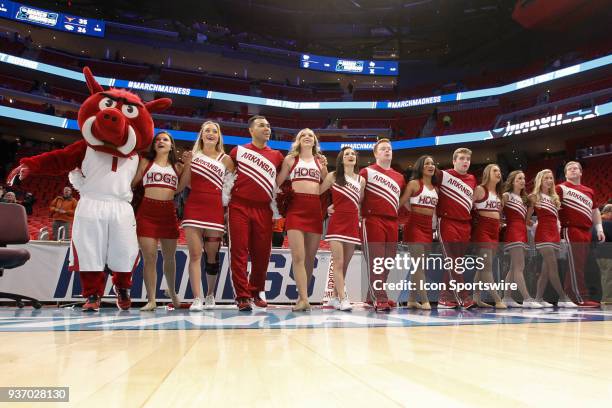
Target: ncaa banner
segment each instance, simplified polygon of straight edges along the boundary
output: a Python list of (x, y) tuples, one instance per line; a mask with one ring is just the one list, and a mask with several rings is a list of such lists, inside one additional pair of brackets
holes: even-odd
[[(26, 245), (12, 246), (27, 249), (32, 257), (27, 263), (18, 268), (6, 270), (0, 282), (3, 291), (32, 297), (44, 302), (52, 301), (57, 302), (82, 300), (79, 274), (68, 271), (69, 244), (45, 241), (32, 241)], [(290, 303), (297, 300), (297, 288), (293, 276), (290, 250), (273, 248), (270, 258), (266, 283), (266, 295), (268, 303)], [(322, 301), (329, 284), (327, 280), (330, 268), (331, 252), (321, 250), (317, 253), (313, 275), (308, 290), (311, 301), (315, 303)], [(194, 297), (189, 283), (188, 262), (188, 252), (186, 246), (179, 246), (175, 254), (177, 291), (181, 300), (191, 301)], [(215, 291), (216, 302), (229, 303), (234, 302), (234, 293), (229, 270), (229, 260), (226, 247), (222, 247), (220, 254), (221, 266)], [(361, 299), (361, 253), (356, 251), (349, 265), (346, 278), (346, 284), (350, 298), (356, 300)], [(131, 296), (133, 301), (146, 301), (146, 292), (143, 280), (142, 259), (134, 272)], [(160, 250), (157, 262), (157, 301), (162, 302), (169, 299), (163, 294), (167, 285), (163, 276), (163, 260)], [(202, 278), (203, 294), (207, 291), (203, 256), (202, 261)], [(105, 295), (113, 295), (110, 277), (106, 285)]]

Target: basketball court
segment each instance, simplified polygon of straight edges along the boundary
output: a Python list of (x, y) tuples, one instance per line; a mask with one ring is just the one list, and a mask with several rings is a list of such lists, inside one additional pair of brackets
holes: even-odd
[(218, 310), (201, 313), (159, 308), (153, 313), (103, 308), (99, 314), (83, 314), (79, 308), (0, 309), (0, 339), (3, 343), (1, 382), (13, 386), (46, 386), (69, 387), (70, 406), (193, 406), (197, 405), (258, 406), (412, 406), (417, 403), (443, 403), (455, 406), (569, 406), (580, 400), (582, 406), (595, 406), (610, 398), (612, 391), (609, 354), (612, 350), (612, 310), (545, 310), (413, 311), (399, 309), (388, 314), (375, 313), (368, 307), (357, 307), (350, 313), (318, 308), (307, 314), (293, 314), (288, 306), (269, 306), (267, 311), (240, 313), (232, 306), (220, 306)]

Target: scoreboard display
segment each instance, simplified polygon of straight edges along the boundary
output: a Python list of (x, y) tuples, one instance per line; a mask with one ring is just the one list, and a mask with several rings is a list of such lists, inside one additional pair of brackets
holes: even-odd
[(300, 68), (348, 74), (369, 75), (376, 76), (398, 76), (398, 63), (394, 61), (353, 60), (307, 54), (303, 54), (300, 63)]
[(77, 34), (99, 37), (104, 37), (105, 29), (105, 25), (104, 21), (94, 19), (75, 16), (63, 13), (50, 11), (10, 1), (0, 1), (0, 17), (21, 22), (45, 27), (61, 31)]

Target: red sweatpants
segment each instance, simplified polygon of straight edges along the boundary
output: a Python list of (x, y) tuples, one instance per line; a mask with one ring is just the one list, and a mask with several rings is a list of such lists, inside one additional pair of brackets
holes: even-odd
[(561, 233), (561, 237), (565, 239), (568, 244), (568, 263), (569, 265), (568, 272), (565, 276), (564, 287), (565, 292), (571, 297), (574, 302), (582, 302), (589, 299), (585, 284), (585, 268), (587, 259), (589, 252), (589, 245), (592, 238), (590, 229), (585, 229), (573, 227), (563, 227)]
[[(380, 279), (383, 283), (387, 281), (389, 271), (383, 268), (382, 272), (378, 273), (374, 270), (374, 266), (375, 259), (394, 258), (397, 252), (398, 230), (398, 222), (397, 218), (374, 216), (370, 216), (363, 219), (362, 226), (362, 238), (364, 254), (368, 267), (370, 286), (370, 290), (369, 297), (373, 297), (376, 301), (381, 302), (388, 300), (387, 293), (380, 286), (378, 290), (374, 288), (374, 282)], [(379, 269), (382, 266), (378, 264)]]
[[(272, 211), (269, 204), (259, 205), (252, 203), (248, 204), (238, 200), (232, 199), (229, 206), (229, 249), (232, 280), (236, 298), (252, 298), (261, 291), (265, 291), (265, 283), (271, 250), (272, 238)], [(249, 255), (251, 260), (251, 273), (247, 280), (247, 266)]]
[[(470, 243), (471, 231), (471, 220), (464, 221), (445, 218), (439, 218), (437, 227), (438, 231), (438, 235), (444, 257), (454, 259), (465, 256)], [(448, 290), (451, 278), (458, 283), (464, 283), (463, 274), (459, 274), (452, 270), (447, 270), (444, 274), (444, 282), (447, 289), (440, 292), (439, 300), (448, 301), (456, 301), (460, 303), (469, 299), (469, 293), (464, 290), (459, 293), (454, 293)]]
[[(106, 272), (97, 272), (83, 271), (78, 273), (81, 281), (82, 295), (85, 299), (86, 298), (92, 295), (96, 295), (100, 297), (104, 296), (104, 291), (106, 284)], [(132, 272), (113, 272), (112, 281), (115, 286), (119, 288), (129, 289), (132, 285)]]

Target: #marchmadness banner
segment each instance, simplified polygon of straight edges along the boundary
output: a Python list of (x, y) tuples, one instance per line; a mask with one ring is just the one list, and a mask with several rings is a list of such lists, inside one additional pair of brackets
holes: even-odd
[[(21, 267), (5, 271), (1, 281), (3, 291), (32, 297), (42, 301), (82, 301), (79, 275), (68, 271), (69, 244), (63, 243), (34, 241), (25, 245), (17, 246), (28, 250), (31, 256), (30, 260)], [(297, 289), (293, 276), (290, 250), (274, 248), (271, 254), (266, 283), (266, 292), (268, 303), (289, 303), (297, 300)], [(326, 296), (331, 255), (329, 251), (319, 250), (316, 257), (313, 278), (309, 287), (309, 296), (313, 302), (320, 302)], [(186, 247), (179, 247), (175, 254), (177, 291), (180, 298), (189, 301), (194, 298), (189, 284), (188, 261), (188, 252)], [(229, 258), (227, 254), (227, 247), (222, 247), (220, 255), (221, 267), (215, 294), (217, 302), (233, 302), (234, 296), (229, 269)], [(349, 297), (358, 300), (361, 296), (361, 253), (355, 252), (347, 272), (347, 285)], [(133, 301), (146, 301), (146, 292), (143, 281), (143, 266), (141, 260), (133, 275), (133, 283), (131, 295)], [(163, 277), (161, 253), (158, 253), (157, 272), (157, 300), (161, 302), (168, 299), (163, 293), (167, 285)], [(104, 294), (112, 294), (112, 283), (109, 277)], [(206, 274), (202, 272), (202, 287), (206, 291)], [(202, 262), (204, 267), (204, 256)]]

